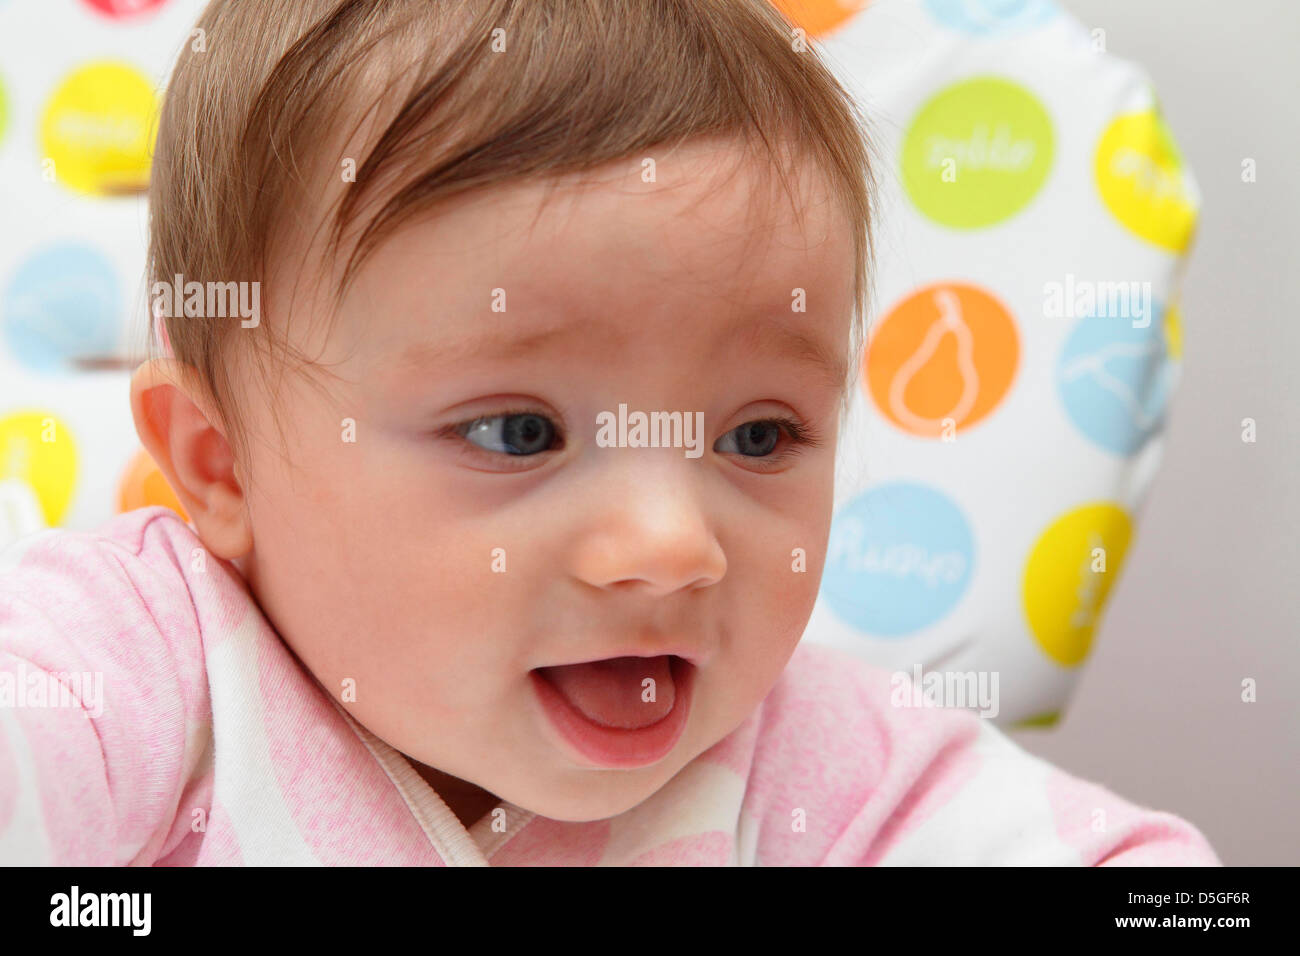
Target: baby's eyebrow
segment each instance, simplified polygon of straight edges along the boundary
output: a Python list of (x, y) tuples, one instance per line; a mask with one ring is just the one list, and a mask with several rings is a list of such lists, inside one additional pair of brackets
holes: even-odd
[(788, 354), (797, 362), (814, 367), (822, 373), (829, 388), (837, 390), (843, 388), (849, 372), (848, 344), (839, 349), (832, 348), (804, 331), (777, 320), (769, 321), (748, 317), (743, 321), (734, 325), (730, 331), (743, 339), (750, 354), (766, 349)]

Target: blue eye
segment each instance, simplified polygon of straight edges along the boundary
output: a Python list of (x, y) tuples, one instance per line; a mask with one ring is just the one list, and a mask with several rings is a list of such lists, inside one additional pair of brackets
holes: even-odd
[(514, 456), (531, 456), (550, 449), (556, 435), (556, 429), (549, 419), (534, 413), (509, 413), (475, 419), (456, 427), (456, 431), (469, 441), (486, 450)]
[[(750, 457), (763, 457), (769, 455), (779, 442), (781, 434), (781, 425), (775, 420), (760, 420), (746, 423), (732, 430), (722, 437), (715, 446), (715, 450), (735, 453)], [(732, 447), (722, 447), (729, 443)]]
[[(762, 460), (767, 465), (779, 463), (800, 453), (804, 446), (815, 447), (821, 445), (821, 437), (811, 426), (790, 418), (778, 418), (751, 421), (737, 427), (720, 438), (714, 447), (715, 451), (738, 454), (746, 458)], [(787, 432), (790, 440), (785, 450), (773, 455), (782, 431)]]

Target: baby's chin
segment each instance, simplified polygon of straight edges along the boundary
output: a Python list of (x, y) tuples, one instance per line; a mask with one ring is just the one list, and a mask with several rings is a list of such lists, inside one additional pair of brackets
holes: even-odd
[(626, 813), (650, 798), (672, 779), (680, 768), (675, 761), (669, 769), (658, 766), (633, 770), (580, 770), (581, 777), (577, 784), (584, 792), (575, 794), (566, 786), (561, 793), (546, 787), (531, 788), (517, 799), (502, 795), (512, 803), (546, 818), (567, 823), (584, 823), (605, 820)]
[(495, 792), (500, 797), (519, 807), (550, 819), (570, 823), (594, 822), (617, 816), (635, 808), (672, 781), (697, 754), (697, 748), (688, 749), (688, 741), (682, 740), (674, 751), (653, 765), (634, 769), (590, 768), (570, 764), (556, 768), (552, 773), (524, 781), (512, 781)]

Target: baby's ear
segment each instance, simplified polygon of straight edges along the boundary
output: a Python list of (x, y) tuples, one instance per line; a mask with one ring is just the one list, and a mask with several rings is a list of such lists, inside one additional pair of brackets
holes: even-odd
[(251, 527), (232, 450), (218, 418), (197, 385), (197, 378), (189, 367), (173, 358), (147, 360), (133, 373), (130, 390), (132, 411), (137, 434), (179, 498), (205, 546), (220, 558), (234, 561), (252, 549)]

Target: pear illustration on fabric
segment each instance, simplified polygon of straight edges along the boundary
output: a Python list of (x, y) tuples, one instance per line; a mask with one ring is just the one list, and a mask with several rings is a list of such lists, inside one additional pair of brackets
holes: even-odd
[[(916, 352), (899, 366), (889, 386), (889, 406), (893, 416), (914, 432), (930, 433), (941, 427), (944, 419), (951, 419), (954, 425), (961, 424), (971, 411), (979, 395), (979, 376), (974, 360), (974, 335), (964, 319), (960, 298), (950, 289), (940, 288), (933, 292), (932, 297), (938, 312)], [(906, 391), (918, 373), (935, 358), (943, 338), (950, 334), (956, 339), (956, 370), (961, 382), (961, 391), (953, 405), (940, 414), (928, 416), (917, 415), (907, 404)]]

